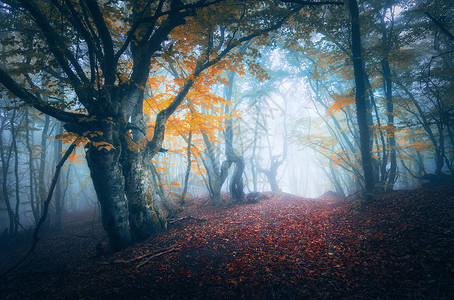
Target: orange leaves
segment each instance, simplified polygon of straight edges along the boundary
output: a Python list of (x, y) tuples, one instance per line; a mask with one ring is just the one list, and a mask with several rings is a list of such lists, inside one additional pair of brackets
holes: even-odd
[(254, 61), (250, 60), (246, 60), (247, 65), (248, 63), (249, 71), (250, 71), (252, 75), (254, 75), (259, 82), (261, 82), (265, 80), (269, 80), (270, 78), (270, 77), (267, 73), (261, 66), (260, 64)]
[(404, 139), (406, 140), (402, 140), (402, 144), (401, 147), (405, 147), (406, 148), (411, 149), (414, 151), (419, 151), (423, 153), (426, 152), (434, 151), (435, 150), (433, 145), (430, 141), (425, 139), (414, 140)]
[(100, 142), (92, 142), (92, 145), (96, 147), (99, 150), (106, 149), (104, 150), (110, 151), (111, 149), (115, 149), (115, 147), (111, 144), (107, 142), (102, 141)]
[(56, 135), (55, 138), (57, 140), (62, 140), (63, 144), (65, 144), (72, 143), (75, 139), (79, 137), (78, 135), (74, 133), (64, 132), (64, 133)]
[(372, 125), (371, 127), (373, 130), (375, 135), (376, 134), (380, 134), (380, 132), (387, 132), (389, 134), (391, 133), (395, 133), (399, 131), (399, 129), (394, 126), (390, 126), (382, 125), (380, 126), (376, 125)]
[(335, 93), (330, 96), (334, 99), (334, 103), (329, 107), (327, 111), (326, 116), (330, 116), (339, 111), (345, 108), (349, 105), (355, 103), (354, 94), (351, 92), (347, 94), (339, 94)]

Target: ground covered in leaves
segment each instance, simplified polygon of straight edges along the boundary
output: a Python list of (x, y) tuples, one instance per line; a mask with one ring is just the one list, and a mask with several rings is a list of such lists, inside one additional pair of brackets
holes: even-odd
[[(96, 246), (103, 238), (104, 234), (98, 221), (92, 213), (73, 217), (72, 223), (59, 233), (45, 233), (32, 257), (25, 265), (0, 282), (0, 299), (251, 299), (430, 299), (454, 299), (454, 186), (446, 186), (412, 191), (398, 191), (377, 196), (375, 201), (361, 208), (353, 199), (307, 199), (285, 194), (267, 193), (268, 199), (261, 199), (258, 203), (214, 208), (204, 199), (194, 199), (180, 217), (191, 216), (186, 218), (174, 219), (168, 230), (147, 241), (134, 246), (120, 253), (96, 256)], [(16, 242), (1, 246), (0, 273), (11, 266), (26, 250), (27, 242)]]

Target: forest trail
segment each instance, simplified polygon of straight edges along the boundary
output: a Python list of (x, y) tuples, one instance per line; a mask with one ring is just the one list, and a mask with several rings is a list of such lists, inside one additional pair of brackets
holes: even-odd
[[(377, 196), (377, 201), (368, 205), (359, 211), (355, 209), (356, 202), (339, 199), (308, 199), (282, 193), (267, 193), (268, 199), (262, 199), (258, 203), (214, 208), (204, 199), (193, 199), (181, 217), (190, 216), (169, 226), (168, 230), (153, 238), (119, 253), (95, 258), (95, 245), (103, 236), (100, 224), (90, 222), (90, 215), (77, 219), (79, 223), (58, 234), (46, 234), (32, 260), (5, 282), (0, 283), (0, 299), (31, 299), (44, 298), (93, 299), (149, 299), (327, 299), (425, 298), (454, 299), (454, 186), (445, 186), (414, 191), (399, 191)], [(10, 262), (1, 261), (0, 269), (4, 269), (13, 259), (17, 259), (20, 251), (6, 252)]]

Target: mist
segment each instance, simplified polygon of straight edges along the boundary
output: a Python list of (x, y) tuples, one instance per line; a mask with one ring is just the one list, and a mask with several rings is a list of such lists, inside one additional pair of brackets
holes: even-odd
[[(171, 1), (0, 1), (0, 255), (1, 298), (33, 298), (35, 293), (45, 298), (249, 298), (254, 299), (351, 298), (449, 298), (453, 296), (452, 258), (453, 224), (451, 220), (454, 176), (454, 22), (454, 10), (451, 1), (357, 0), (341, 1)], [(28, 291), (22, 291), (26, 273), (36, 285)], [(72, 269), (77, 274), (63, 283)], [(106, 286), (98, 291), (89, 285)], [(53, 283), (44, 284), (46, 275)], [(49, 295), (40, 286), (49, 287)]]

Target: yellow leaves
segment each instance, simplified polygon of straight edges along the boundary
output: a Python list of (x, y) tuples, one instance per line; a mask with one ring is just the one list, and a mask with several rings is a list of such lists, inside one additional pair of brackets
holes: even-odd
[(406, 148), (411, 149), (414, 151), (419, 151), (423, 153), (426, 152), (430, 152), (435, 150), (435, 149), (432, 143), (428, 140), (418, 140), (408, 141), (408, 139), (406, 144), (405, 141), (402, 141), (402, 143), (401, 147), (405, 147)]
[(399, 131), (399, 129), (394, 126), (390, 126), (382, 125), (380, 126), (376, 125), (372, 125), (371, 127), (373, 130), (375, 135), (376, 134), (380, 134), (380, 132), (386, 132), (388, 136), (391, 133), (395, 133)]
[(175, 181), (170, 181), (166, 183), (169, 185), (171, 185), (176, 187), (180, 187), (181, 185), (181, 184)]
[(107, 142), (102, 141), (100, 142), (92, 142), (92, 145), (96, 147), (99, 150), (106, 149), (104, 150), (110, 151), (111, 149), (115, 149), (115, 147), (111, 144)]
[(269, 80), (271, 78), (270, 77), (267, 73), (261, 66), (260, 64), (252, 60), (248, 59), (247, 58), (246, 62), (249, 68), (250, 73), (255, 76), (258, 81), (261, 82), (265, 80)]
[(334, 99), (334, 103), (329, 107), (327, 111), (326, 116), (330, 116), (335, 114), (333, 113), (340, 111), (340, 110), (345, 108), (349, 105), (355, 103), (355, 100), (352, 92), (351, 92), (347, 94), (339, 94), (335, 93), (330, 96)]
[(62, 140), (63, 144), (71, 143), (76, 140), (78, 147), (80, 144), (85, 145), (90, 142), (93, 143), (91, 144), (99, 150), (103, 150), (104, 149), (108, 151), (116, 148), (111, 144), (104, 141), (91, 141), (94, 139), (98, 139), (105, 134), (100, 131), (86, 131), (80, 136), (74, 133), (69, 132), (65, 132), (61, 134), (55, 136), (55, 140)]
[[(63, 144), (71, 143), (75, 140), (77, 141), (78, 145), (81, 144), (86, 145), (91, 139), (95, 139), (100, 137), (104, 135), (104, 133), (100, 131), (86, 131), (80, 136), (74, 133), (69, 132), (65, 132), (61, 134), (55, 136), (56, 141), (57, 140), (62, 140)], [(114, 146), (107, 142), (101, 141), (96, 142), (92, 141), (92, 145), (94, 146), (99, 150), (105, 149), (109, 151), (114, 148)]]
[(83, 155), (77, 154), (76, 150), (75, 152), (74, 150), (73, 153), (67, 158), (70, 160), (71, 164), (81, 164), (83, 160)]
[(204, 167), (196, 165), (192, 165), (194, 166), (191, 166), (192, 171), (194, 172), (196, 176), (200, 176), (207, 173), (206, 169)]
[(168, 172), (166, 168), (162, 167), (158, 166), (160, 165), (155, 165), (155, 167), (156, 171), (161, 172)]
[(78, 135), (74, 133), (64, 132), (64, 133), (56, 135), (55, 138), (55, 140), (61, 140), (63, 143), (64, 144), (72, 143), (77, 137), (78, 139)]

